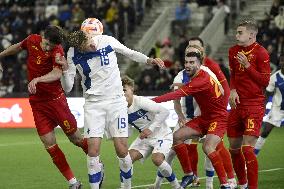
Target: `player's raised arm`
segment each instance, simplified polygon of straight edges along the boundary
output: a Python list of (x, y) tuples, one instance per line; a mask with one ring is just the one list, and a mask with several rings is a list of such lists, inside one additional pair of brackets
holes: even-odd
[(112, 37), (111, 38), (111, 42), (116, 52), (117, 52), (124, 55), (134, 61), (141, 63), (145, 63), (150, 64), (157, 65), (161, 68), (164, 68), (165, 66), (163, 61), (159, 58), (155, 58), (155, 59), (147, 57), (147, 56), (140, 52), (130, 49), (124, 45), (122, 44), (116, 39)]
[(22, 50), (21, 45), (21, 41), (20, 43), (16, 43), (16, 44), (10, 46), (6, 49), (0, 53), (0, 59), (6, 56), (13, 55), (21, 51)]
[(63, 70), (63, 74), (61, 78), (61, 83), (63, 88), (65, 92), (69, 93), (72, 89), (74, 84), (74, 79), (76, 75), (76, 67), (74, 63), (73, 62), (72, 57), (74, 53), (74, 48), (72, 47), (68, 49), (67, 55), (67, 59), (63, 56), (57, 59), (56, 60), (57, 63), (61, 65)]

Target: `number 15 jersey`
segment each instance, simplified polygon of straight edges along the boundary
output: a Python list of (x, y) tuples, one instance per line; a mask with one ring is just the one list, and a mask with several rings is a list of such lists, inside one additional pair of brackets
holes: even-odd
[(89, 94), (95, 95), (97, 100), (112, 98), (115, 96), (124, 94), (121, 80), (120, 73), (117, 61), (116, 53), (120, 53), (137, 62), (146, 63), (148, 57), (141, 53), (130, 49), (125, 46), (113, 37), (105, 35), (99, 35), (92, 38), (97, 44), (97, 50), (90, 52), (81, 52), (74, 48), (70, 47), (67, 54), (67, 59), (69, 66), (67, 73), (64, 73), (65, 80), (64, 89), (72, 87), (74, 82), (74, 78), (76, 73), (76, 66), (82, 78), (81, 84), (84, 92), (84, 95)]

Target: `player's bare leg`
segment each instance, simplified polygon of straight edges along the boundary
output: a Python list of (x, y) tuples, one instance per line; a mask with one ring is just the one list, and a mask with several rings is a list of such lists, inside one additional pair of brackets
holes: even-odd
[(130, 189), (131, 187), (132, 169), (132, 160), (129, 153), (128, 152), (128, 144), (127, 140), (129, 140), (125, 137), (114, 137), (113, 139), (116, 152), (117, 155), (119, 160), (120, 170), (120, 175), (123, 182), (123, 187), (126, 189)]
[(88, 143), (88, 147), (87, 164), (89, 180), (89, 182), (91, 189), (99, 189), (102, 181), (103, 175), (102, 169), (103, 167), (102, 163), (100, 161), (100, 156), (99, 158), (100, 152), (101, 138), (97, 137), (92, 137), (87, 139)]
[(218, 176), (221, 186), (221, 188), (230, 188), (230, 187), (227, 182), (227, 179), (225, 170), (223, 165), (222, 160), (220, 156), (216, 150), (217, 145), (218, 145), (221, 140), (222, 139), (218, 136), (214, 134), (207, 134), (204, 142), (202, 148), (203, 146), (203, 150), (210, 160)]
[(87, 155), (88, 153), (88, 147), (87, 140), (85, 137), (84, 139), (80, 132), (78, 128), (75, 133), (71, 135), (69, 135), (67, 136), (72, 143), (77, 146), (83, 149), (83, 150)]
[(75, 187), (79, 189), (81, 187), (81, 183), (75, 177), (66, 159), (64, 154), (59, 147), (56, 142), (56, 139), (54, 131), (52, 131), (44, 135), (40, 136), (41, 141), (42, 141), (47, 151), (50, 155), (54, 163), (58, 169), (66, 179), (69, 183), (71, 188), (73, 189)]

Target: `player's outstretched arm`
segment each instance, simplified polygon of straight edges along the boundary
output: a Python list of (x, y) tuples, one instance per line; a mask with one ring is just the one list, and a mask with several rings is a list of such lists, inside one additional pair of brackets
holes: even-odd
[(21, 45), (21, 43), (17, 43), (15, 44), (10, 46), (6, 49), (0, 53), (0, 59), (7, 56), (16, 54), (17, 53), (22, 50)]
[(165, 68), (165, 65), (163, 61), (159, 58), (154, 58), (156, 59), (150, 58), (148, 58), (146, 63), (149, 64), (156, 65), (160, 67), (161, 68)]
[(40, 82), (47, 83), (49, 83), (60, 79), (62, 75), (62, 70), (60, 68), (56, 67), (54, 67), (52, 71), (48, 73), (47, 74), (40, 77), (35, 78), (31, 81), (30, 82), (28, 85), (28, 90), (31, 94), (35, 94), (36, 92), (36, 84)]

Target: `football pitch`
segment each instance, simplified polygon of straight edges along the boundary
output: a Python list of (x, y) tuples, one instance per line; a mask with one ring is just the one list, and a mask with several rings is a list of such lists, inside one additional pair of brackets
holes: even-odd
[[(68, 185), (63, 176), (61, 176), (53, 164), (51, 159), (41, 143), (36, 133), (35, 129), (0, 129), (0, 189), (67, 189)], [(272, 132), (258, 157), (259, 161), (259, 189), (284, 189), (284, 128), (275, 128)], [(89, 188), (87, 177), (86, 157), (83, 151), (79, 148), (71, 144), (60, 129), (56, 129), (57, 141), (59, 145), (65, 154), (70, 165), (76, 177), (83, 182), (85, 189)], [(118, 161), (115, 154), (113, 145), (111, 141), (103, 140), (101, 151), (101, 158), (105, 165), (105, 180), (103, 186), (104, 189), (114, 189), (119, 188), (120, 183), (119, 178), (119, 172)], [(134, 171), (132, 188), (147, 188), (155, 179), (156, 169), (149, 158), (142, 165), (139, 161), (134, 164)], [(200, 189), (205, 189), (205, 184), (203, 167), (204, 157), (199, 144), (199, 177), (201, 177), (201, 185)], [(182, 176), (182, 172), (177, 160), (175, 160), (173, 166), (179, 180)], [(214, 178), (214, 188), (219, 188), (218, 179)], [(167, 189), (172, 188), (166, 183), (161, 187)], [(138, 134), (134, 133), (130, 140), (131, 142)]]

